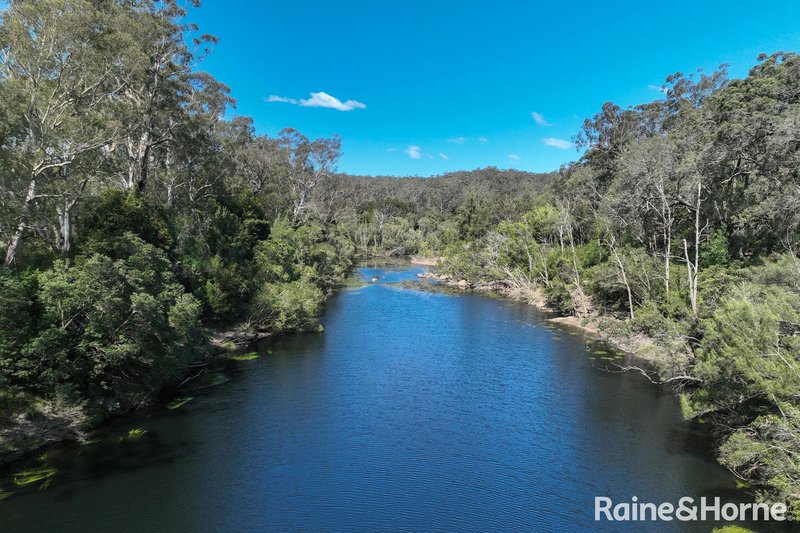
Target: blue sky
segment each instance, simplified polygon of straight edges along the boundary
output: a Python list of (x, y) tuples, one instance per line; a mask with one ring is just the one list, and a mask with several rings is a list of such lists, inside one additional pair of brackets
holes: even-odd
[(565, 1), (558, 2), (472, 1), (263, 1), (208, 0), (188, 18), (221, 40), (202, 68), (230, 86), (239, 106), (234, 113), (253, 116), (258, 132), (273, 135), (284, 127), (294, 127), (310, 137), (342, 135), (344, 153), (338, 169), (357, 174), (430, 175), (491, 165), (535, 171), (553, 170), (578, 156), (565, 142), (578, 131), (584, 117), (593, 115), (606, 100), (630, 106), (660, 97), (658, 88), (668, 74), (729, 63), (732, 77), (743, 77), (760, 52), (800, 50), (800, 1), (663, 2)]

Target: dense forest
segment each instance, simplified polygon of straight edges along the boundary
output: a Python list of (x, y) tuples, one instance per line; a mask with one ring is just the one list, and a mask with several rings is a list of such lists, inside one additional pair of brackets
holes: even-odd
[(0, 455), (14, 450), (21, 437), (76, 438), (94, 421), (153, 402), (165, 385), (181, 379), (190, 363), (206, 356), (211, 331), (233, 325), (270, 333), (316, 330), (324, 302), (360, 257), (421, 255), (440, 258), (439, 272), (456, 279), (499, 282), (516, 295), (597, 324), (619, 336), (644, 339), (655, 370), (639, 369), (655, 382), (676, 388), (687, 418), (710, 425), (719, 439), (719, 460), (764, 499), (788, 500), (800, 514), (800, 264), (794, 252), (800, 242), (800, 57), (790, 53), (763, 55), (745, 79), (729, 80), (725, 70), (667, 77), (660, 100), (626, 109), (607, 102), (574, 139), (584, 155), (577, 162), (547, 175), (489, 168), (428, 178), (361, 177), (336, 173), (340, 138), (312, 140), (289, 128), (274, 137), (256, 134), (252, 120), (235, 115), (229, 89), (200, 68), (216, 40), (185, 21), (186, 13), (172, 0), (12, 0), (0, 16), (0, 207), (0, 307)]

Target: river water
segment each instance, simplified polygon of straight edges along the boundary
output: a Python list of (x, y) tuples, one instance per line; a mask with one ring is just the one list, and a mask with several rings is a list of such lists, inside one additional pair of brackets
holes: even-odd
[[(710, 524), (594, 522), (594, 496), (607, 496), (617, 501), (676, 502), (681, 496), (736, 498), (733, 478), (714, 461), (705, 435), (682, 421), (677, 398), (636, 375), (601, 371), (612, 356), (578, 331), (546, 322), (546, 315), (524, 304), (475, 294), (447, 294), (407, 285), (422, 268), (362, 268), (356, 275), (378, 281), (338, 292), (330, 301), (323, 319), (325, 333), (288, 336), (259, 345), (259, 359), (237, 362), (225, 371), (229, 381), (192, 392), (194, 399), (177, 410), (161, 409), (108, 424), (97, 443), (53, 449), (41, 460), (58, 469), (49, 487), (39, 490), (25, 486), (0, 503), (0, 531), (192, 531), (512, 531), (710, 531)], [(132, 427), (147, 431), (137, 438), (124, 438)]]

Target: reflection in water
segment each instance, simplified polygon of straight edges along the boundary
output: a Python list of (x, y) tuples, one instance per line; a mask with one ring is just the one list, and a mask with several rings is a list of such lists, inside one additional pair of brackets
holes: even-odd
[[(732, 478), (710, 458), (704, 439), (681, 421), (676, 399), (637, 376), (604, 373), (593, 367), (583, 336), (547, 325), (542, 314), (523, 304), (468, 294), (456, 296), (401, 287), (398, 282), (412, 280), (419, 269), (362, 269), (362, 277), (379, 279), (358, 289), (342, 291), (331, 300), (324, 318), (326, 333), (291, 336), (261, 346), (262, 358), (235, 364), (229, 382), (197, 393), (197, 399), (174, 411), (165, 410), (112, 424), (103, 442), (50, 454), (59, 471), (50, 488), (40, 492), (24, 490), (0, 504), (0, 531), (68, 531), (409, 530), (620, 530), (619, 525), (593, 522), (593, 496), (604, 495), (619, 500), (676, 501), (680, 496), (731, 495)], [(710, 530), (709, 525), (660, 524), (653, 531)], [(118, 443), (116, 437), (135, 426), (149, 431), (137, 441)], [(648, 524), (633, 524), (630, 531), (648, 530)]]

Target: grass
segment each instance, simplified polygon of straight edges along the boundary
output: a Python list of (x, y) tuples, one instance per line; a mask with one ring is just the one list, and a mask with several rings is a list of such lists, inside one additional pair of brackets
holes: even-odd
[[(27, 486), (32, 484), (39, 483), (40, 490), (45, 488), (49, 485), (57, 471), (56, 469), (46, 464), (41, 464), (38, 466), (19, 471), (13, 475), (13, 482), (18, 486)], [(38, 458), (41, 462), (42, 457)]]
[(189, 396), (187, 397), (179, 397), (175, 398), (166, 404), (166, 407), (171, 410), (177, 409), (181, 407), (194, 399), (194, 397)]
[(123, 435), (118, 438), (118, 442), (132, 441), (136, 441), (142, 438), (147, 432), (147, 430), (140, 428), (134, 428), (129, 430), (126, 434)]
[(238, 361), (250, 361), (256, 359), (260, 357), (258, 353), (256, 352), (248, 352), (250, 353), (241, 354), (232, 356), (231, 359)]
[(231, 341), (227, 341), (219, 345), (221, 349), (222, 349), (226, 352), (230, 352), (234, 351), (238, 349), (238, 345), (235, 343)]

